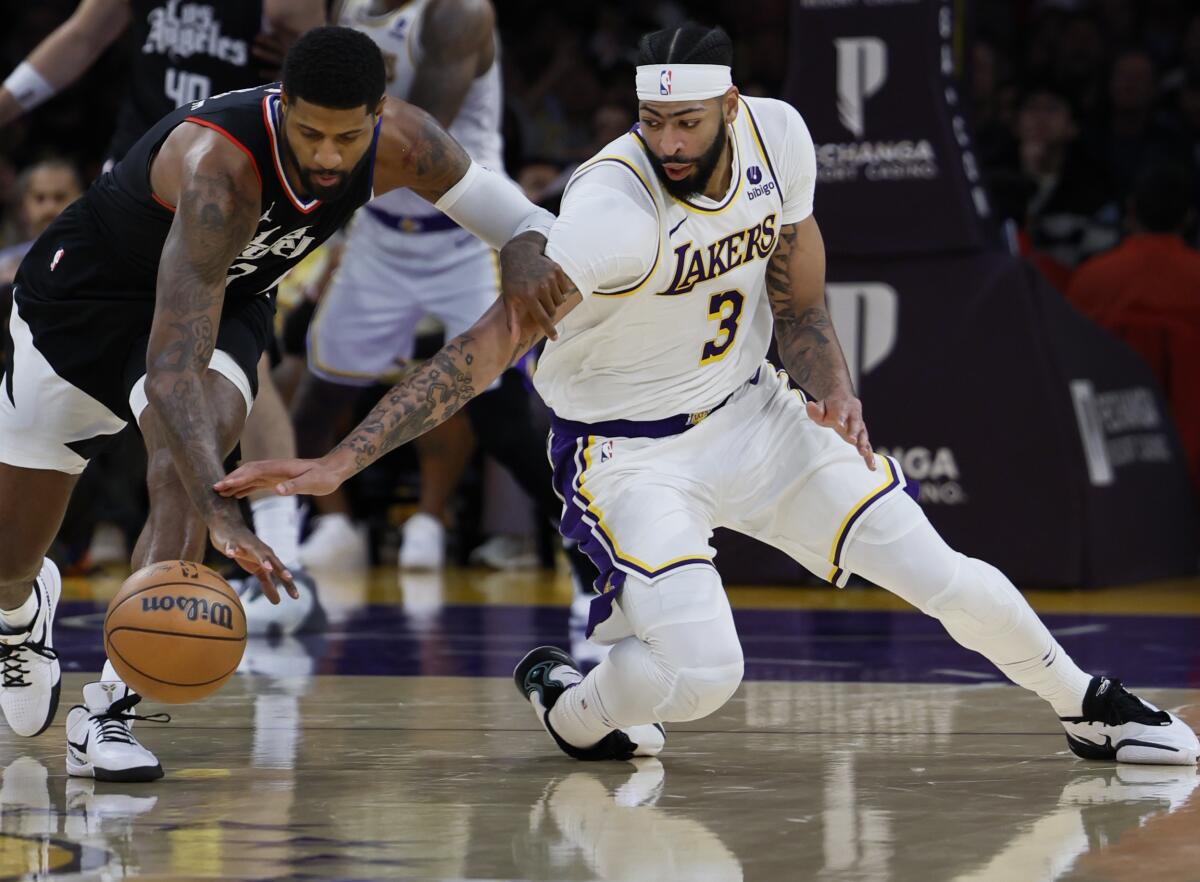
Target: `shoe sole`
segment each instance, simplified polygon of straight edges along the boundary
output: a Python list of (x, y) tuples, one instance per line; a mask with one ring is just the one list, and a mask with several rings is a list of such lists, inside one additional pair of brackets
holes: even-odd
[(161, 764), (151, 767), (138, 767), (114, 770), (95, 767), (90, 764), (78, 765), (67, 762), (67, 771), (69, 776), (83, 778), (92, 778), (98, 781), (121, 783), (144, 783), (154, 781), (162, 778), (164, 774)]
[(535, 665), (545, 661), (555, 661), (577, 670), (577, 665), (569, 654), (557, 647), (541, 646), (529, 651), (516, 666), (513, 673), (513, 680), (521, 694), (528, 700), (529, 696), (524, 683), (529, 670)]

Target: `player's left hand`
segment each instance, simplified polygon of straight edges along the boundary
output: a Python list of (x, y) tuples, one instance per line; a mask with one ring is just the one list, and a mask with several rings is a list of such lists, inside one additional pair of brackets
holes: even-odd
[(500, 252), (502, 283), (502, 294), (509, 328), (515, 338), (519, 338), (521, 312), (527, 314), (550, 340), (558, 339), (553, 316), (574, 290), (574, 286), (559, 266), (544, 255), (545, 239), (539, 234), (530, 232), (514, 238)]
[(819, 401), (810, 401), (806, 404), (808, 416), (817, 424), (835, 430), (846, 442), (855, 446), (871, 471), (876, 470), (875, 458), (863, 418), (861, 401), (852, 395), (833, 395)]

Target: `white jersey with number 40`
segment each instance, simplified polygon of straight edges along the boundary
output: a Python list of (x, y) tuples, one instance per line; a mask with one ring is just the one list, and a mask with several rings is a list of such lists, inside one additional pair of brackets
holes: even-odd
[(699, 196), (679, 201), (664, 190), (650, 161), (647, 147), (635, 130), (620, 137), (577, 170), (567, 188), (560, 217), (550, 235), (546, 254), (559, 263), (585, 298), (560, 325), (558, 340), (548, 343), (534, 378), (539, 392), (558, 416), (574, 421), (651, 420), (706, 411), (722, 401), (760, 368), (772, 337), (772, 315), (766, 292), (766, 269), (783, 227), (810, 216), (817, 168), (812, 140), (798, 111), (780, 100), (742, 97), (736, 119), (727, 130), (732, 141), (732, 177), (728, 192), (718, 201)]

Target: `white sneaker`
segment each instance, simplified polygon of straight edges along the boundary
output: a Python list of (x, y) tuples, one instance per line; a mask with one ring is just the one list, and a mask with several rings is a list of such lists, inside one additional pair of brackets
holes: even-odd
[(92, 565), (99, 566), (118, 564), (129, 564), (130, 555), (128, 544), (124, 532), (116, 525), (110, 522), (99, 522), (95, 527), (87, 553), (87, 559)]
[(1127, 691), (1118, 679), (1093, 676), (1082, 703), (1082, 715), (1077, 717), (1059, 717), (1067, 733), (1068, 746), (1077, 757), (1090, 760), (1113, 760), (1123, 763), (1174, 765), (1195, 765), (1200, 754), (1200, 744), (1195, 733), (1179, 718), (1152, 705)]
[(282, 592), (279, 604), (272, 604), (262, 592), (261, 584), (256, 577), (250, 576), (237, 580), (232, 583), (240, 598), (245, 612), (248, 634), (252, 636), (279, 635), (314, 632), (324, 630), (327, 620), (318, 598), (316, 583), (310, 575), (302, 570), (292, 570), (293, 579), (300, 595), (296, 600)]
[(471, 551), (468, 559), (471, 564), (502, 571), (540, 569), (541, 562), (531, 542), (515, 536), (499, 534), (492, 537)]
[(0, 660), (2, 679), (0, 687), (0, 704), (5, 718), (15, 734), (26, 737), (36, 736), (46, 729), (54, 719), (59, 700), (61, 673), (57, 655), (53, 649), (53, 622), (62, 588), (61, 577), (55, 564), (46, 558), (34, 585), (34, 592), (39, 606), (29, 629), (14, 633), (0, 633)]
[(319, 517), (312, 532), (299, 549), (300, 562), (303, 566), (315, 569), (344, 569), (365, 570), (369, 563), (369, 550), (365, 528), (356, 526), (346, 514), (331, 514)]
[(133, 721), (170, 722), (167, 714), (140, 716), (128, 712), (142, 700), (121, 681), (102, 681), (86, 684), (82, 690), (86, 706), (74, 706), (69, 713), (66, 726), (67, 738), (66, 768), (69, 775), (79, 777), (93, 777), (99, 780), (122, 782), (143, 782), (155, 780), (164, 776), (158, 759), (136, 739), (131, 730)]
[(420, 511), (410, 517), (402, 527), (402, 544), (400, 549), (398, 562), (401, 569), (429, 570), (440, 570), (444, 568), (445, 560), (445, 529), (440, 520)]

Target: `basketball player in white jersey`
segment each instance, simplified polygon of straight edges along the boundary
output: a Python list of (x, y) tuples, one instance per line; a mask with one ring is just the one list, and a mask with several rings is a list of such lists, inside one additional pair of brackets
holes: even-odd
[[(640, 125), (581, 166), (568, 187), (546, 250), (578, 288), (557, 310), (557, 333), (542, 357), (534, 382), (554, 413), (550, 449), (564, 506), (563, 531), (580, 537), (602, 573), (590, 623), (594, 638), (614, 644), (608, 658), (583, 678), (568, 655), (550, 646), (531, 651), (514, 672), (518, 686), (562, 751), (581, 759), (625, 758), (662, 749), (657, 723), (700, 719), (724, 705), (742, 680), (743, 655), (708, 541), (714, 526), (726, 526), (775, 546), (839, 587), (855, 572), (937, 618), (957, 642), (984, 655), (1010, 679), (1044, 697), (1063, 723), (1071, 750), (1081, 757), (1139, 763), (1195, 764), (1197, 737), (1181, 720), (1134, 697), (1115, 679), (1090, 676), (1075, 665), (1002, 572), (948, 548), (906, 491), (907, 481), (894, 459), (874, 454), (825, 303), (823, 243), (812, 213), (816, 168), (814, 145), (801, 116), (785, 102), (740, 97), (730, 78), (731, 46), (724, 32), (689, 24), (643, 37), (637, 74)], [(349, 438), (321, 460), (260, 463), (241, 469), (216, 486), (221, 492), (242, 494), (273, 485), (278, 493), (324, 493), (380, 453), (437, 423), (537, 337), (534, 316), (556, 306), (548, 292), (537, 305), (512, 304), (508, 318), (500, 306), (443, 349), (427, 369), (395, 387)], [(764, 362), (773, 331), (786, 373)]]
[[(346, 415), (363, 387), (396, 380), (398, 365), (413, 358), (417, 324), (427, 315), (439, 320), (449, 339), (468, 329), (499, 296), (496, 252), (410, 191), (396, 191), (369, 203), (354, 218), (337, 272), (314, 317), (308, 336), (308, 375), (293, 407), (301, 454), (320, 454), (337, 440), (338, 415)], [(494, 10), (489, 0), (342, 0), (336, 23), (362, 31), (382, 49), (388, 70), (387, 93), (431, 112), (481, 166), (503, 170), (501, 126), (502, 95)], [(399, 564), (408, 569), (440, 569), (444, 562), (444, 513), (473, 448), (468, 416), (463, 413), (417, 443), (421, 473), (420, 510), (405, 522)], [(313, 504), (322, 515), (300, 553), (306, 566), (364, 565), (365, 539), (351, 524), (347, 502), (338, 494)], [(549, 474), (540, 452), (541, 442), (525, 420), (526, 432), (514, 467), (503, 453), (497, 457), (527, 484), (536, 484), (551, 509), (557, 505), (549, 489)], [(509, 412), (523, 408), (519, 400), (506, 406), (470, 409), (485, 448), (502, 433), (514, 434), (520, 421)], [(507, 426), (499, 431), (479, 415), (503, 410)], [(493, 395), (527, 396), (519, 382), (494, 391)]]

